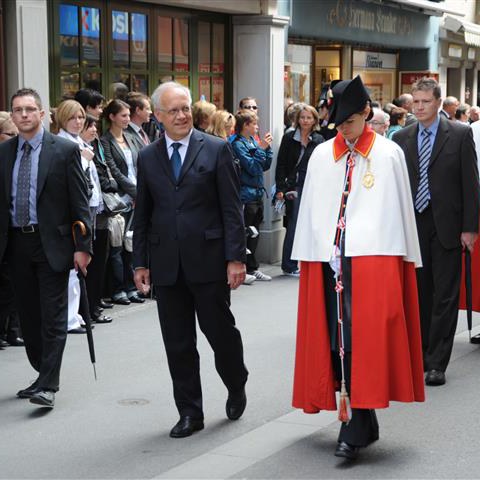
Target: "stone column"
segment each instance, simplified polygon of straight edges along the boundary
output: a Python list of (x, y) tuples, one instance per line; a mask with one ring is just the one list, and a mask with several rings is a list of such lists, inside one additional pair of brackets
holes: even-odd
[(234, 108), (238, 108), (238, 103), (241, 98), (249, 96), (255, 97), (259, 106), (259, 123), (261, 136), (268, 131), (272, 132), (273, 142), (274, 159), (270, 170), (265, 173), (265, 186), (268, 196), (264, 201), (265, 207), (264, 221), (261, 228), (261, 237), (256, 255), (260, 261), (268, 263), (280, 262), (284, 232), (282, 218), (274, 213), (271, 204), (271, 188), (275, 181), (275, 174), (276, 156), (283, 133), (283, 106), (284, 86), (283, 79), (285, 52), (285, 35), (284, 31), (288, 25), (288, 17), (270, 16), (239, 16), (233, 18), (233, 43), (234, 67), (233, 90)]
[[(49, 105), (49, 59), (47, 11), (47, 0), (9, 0), (4, 3), (5, 11), (5, 50), (7, 82), (7, 97), (9, 98), (17, 89), (27, 87), (37, 90), (43, 102), (44, 109), (48, 113)], [(48, 114), (44, 125), (48, 128)]]

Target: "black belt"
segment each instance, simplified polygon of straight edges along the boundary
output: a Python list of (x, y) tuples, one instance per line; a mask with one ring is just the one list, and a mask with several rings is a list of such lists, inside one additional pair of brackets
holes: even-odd
[(26, 234), (31, 233), (35, 233), (39, 231), (39, 227), (38, 224), (31, 224), (33, 225), (29, 225), (21, 227), (10, 227), (13, 232)]

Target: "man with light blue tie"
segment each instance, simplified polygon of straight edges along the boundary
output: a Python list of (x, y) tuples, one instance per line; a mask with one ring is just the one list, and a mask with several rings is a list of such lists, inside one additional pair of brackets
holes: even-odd
[(413, 85), (413, 110), (419, 122), (397, 132), (392, 139), (404, 149), (408, 168), (422, 256), (423, 268), (417, 270), (425, 377), (425, 384), (432, 386), (443, 385), (446, 380), (445, 373), (451, 356), (458, 315), (459, 293), (462, 249), (473, 250), (478, 234), (480, 203), (479, 177), (474, 143), (471, 128), (458, 122), (447, 121), (439, 112), (441, 105), (441, 89), (434, 78), (423, 78)]
[[(60, 370), (67, 331), (67, 291), (69, 270), (74, 267), (86, 273), (91, 253), (91, 231), (87, 181), (81, 166), (78, 145), (53, 135), (43, 129), (42, 121), (45, 115), (39, 94), (33, 89), (22, 89), (13, 94), (11, 102), (12, 118), (19, 131), (19, 136), (0, 144), (0, 261), (5, 260), (9, 266), (27, 354), (32, 367), (39, 373), (33, 384), (19, 391), (17, 397), (30, 399), (31, 403), (52, 408), (55, 402), (55, 393), (59, 388)], [(72, 226), (75, 222), (82, 222), (86, 228), (86, 234), (73, 239)]]

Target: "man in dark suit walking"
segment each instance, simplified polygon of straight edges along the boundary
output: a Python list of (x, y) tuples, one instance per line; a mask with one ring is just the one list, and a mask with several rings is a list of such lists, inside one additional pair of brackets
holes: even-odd
[[(53, 407), (59, 384), (60, 368), (67, 335), (67, 293), (69, 270), (74, 267), (85, 272), (90, 259), (91, 231), (87, 181), (81, 166), (79, 147), (72, 142), (52, 135), (43, 129), (42, 120), (45, 115), (39, 94), (31, 89), (21, 89), (14, 94), (11, 101), (12, 118), (19, 131), (19, 136), (0, 144), (0, 260), (5, 259), (10, 267), (12, 281), (28, 358), (33, 368), (38, 371), (38, 377), (33, 384), (17, 393), (19, 398), (29, 398), (31, 402), (42, 406)], [(82, 221), (88, 231), (85, 236), (78, 235), (75, 244), (72, 234), (72, 223)]]
[(152, 97), (155, 114), (165, 128), (165, 136), (140, 151), (138, 159), (138, 176), (135, 221), (133, 241), (136, 288), (147, 293), (151, 283), (155, 286), (160, 321), (174, 392), (174, 396), (180, 419), (170, 432), (171, 437), (185, 437), (204, 427), (198, 352), (196, 346), (195, 315), (214, 352), (216, 369), (228, 390), (226, 414), (232, 421), (241, 417), (246, 405), (245, 385), (248, 374), (243, 361), (243, 349), (241, 337), (230, 309), (230, 290), (241, 285), (245, 277), (245, 233), (239, 191), (239, 181), (229, 145), (219, 138), (205, 134), (193, 129), (190, 91), (178, 83), (170, 82), (159, 85)]
[(480, 198), (478, 168), (471, 129), (463, 124), (446, 120), (439, 112), (441, 104), (441, 92), (438, 83), (433, 78), (423, 78), (413, 86), (414, 112), (419, 122), (398, 131), (393, 138), (403, 149), (406, 157), (415, 211), (422, 258), (423, 268), (417, 270), (424, 359), (425, 381), (427, 385), (444, 385), (445, 373), (451, 354), (457, 322), (462, 248), (472, 250), (477, 237), (479, 221), (479, 206)]

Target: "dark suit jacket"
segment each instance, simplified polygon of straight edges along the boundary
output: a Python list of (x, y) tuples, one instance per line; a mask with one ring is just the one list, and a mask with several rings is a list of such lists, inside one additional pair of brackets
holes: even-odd
[(131, 126), (132, 125), (128, 125), (128, 126), (125, 131), (129, 133), (137, 151), (138, 151), (145, 147), (146, 146), (145, 144), (138, 134)]
[[(44, 252), (52, 269), (59, 272), (68, 270), (73, 267), (73, 254), (75, 250), (91, 253), (91, 225), (88, 196), (88, 188), (85, 175), (81, 166), (80, 152), (77, 144), (49, 133), (45, 131), (40, 152), (37, 186), (37, 215), (40, 234)], [(0, 260), (4, 257), (8, 241), (10, 222), (10, 214), (12, 174), (17, 152), (18, 138), (13, 138), (0, 145)], [(87, 236), (77, 235), (75, 248), (72, 235), (72, 224), (76, 221), (82, 221), (87, 228)]]
[[(119, 193), (122, 194), (127, 193), (134, 199), (136, 196), (136, 186), (128, 177), (128, 167), (125, 156), (120, 146), (118, 145), (110, 131), (107, 131), (101, 138), (101, 142), (104, 149), (105, 159), (113, 177), (116, 181), (119, 187)], [(137, 158), (139, 149), (136, 145), (130, 133), (124, 131), (124, 135), (126, 142), (132, 153), (133, 164), (135, 169), (137, 168)]]
[(141, 150), (138, 159), (138, 184), (134, 225), (133, 248), (133, 267), (150, 267), (153, 285), (172, 285), (176, 282), (180, 266), (187, 281), (195, 283), (202, 283), (226, 280), (226, 261), (245, 261), (246, 256), (245, 233), (242, 206), (239, 195), (239, 180), (229, 145), (222, 139), (193, 130), (178, 181), (174, 177), (164, 137)]
[[(441, 114), (439, 126), (433, 148), (428, 170), (429, 185), (433, 215), (438, 236), (443, 248), (450, 249), (460, 246), (460, 233), (465, 232), (478, 232), (480, 199), (479, 178), (475, 148), (472, 133), (470, 127), (460, 123), (448, 121)], [(414, 201), (418, 189), (419, 177), (418, 150), (417, 145), (418, 123), (398, 131), (392, 138), (403, 149), (406, 158), (413, 198)]]

